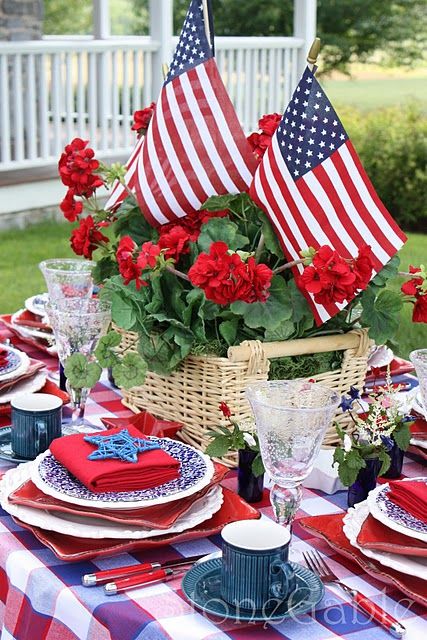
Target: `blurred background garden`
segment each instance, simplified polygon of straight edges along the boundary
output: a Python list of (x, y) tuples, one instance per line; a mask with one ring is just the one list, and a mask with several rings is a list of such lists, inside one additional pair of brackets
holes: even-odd
[[(319, 0), (317, 4), (317, 32), (322, 41), (318, 76), (349, 134), (375, 187), (386, 206), (408, 235), (408, 242), (400, 253), (403, 271), (410, 265), (427, 263), (427, 65), (424, 49), (427, 33), (427, 14), (425, 1), (405, 0), (386, 2), (379, 0)], [(0, 308), (4, 314), (19, 308), (25, 298), (43, 289), (42, 277), (37, 268), (38, 262), (45, 258), (72, 255), (68, 240), (73, 226), (55, 219), (26, 227), (22, 230), (12, 229), (0, 232)], [(213, 0), (216, 35), (283, 36), (292, 34), (292, 0)], [(43, 30), (46, 35), (90, 34), (92, 3), (84, 3), (79, 0), (45, 0)], [(146, 34), (148, 27), (148, 0), (110, 0), (112, 35)], [(426, 343), (427, 331), (425, 326), (410, 323), (411, 309), (406, 305), (406, 314), (399, 328), (395, 350), (402, 356), (407, 356), (410, 350)], [(178, 33), (188, 4), (188, 0), (174, 0), (174, 30)], [(401, 283), (396, 279), (396, 289)]]

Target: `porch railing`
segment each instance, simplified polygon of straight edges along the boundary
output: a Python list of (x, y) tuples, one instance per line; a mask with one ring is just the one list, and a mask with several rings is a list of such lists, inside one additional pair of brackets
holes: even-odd
[[(63, 146), (74, 137), (88, 138), (100, 157), (119, 156), (128, 154), (136, 140), (130, 129), (134, 110), (141, 108), (158, 97), (153, 95), (154, 73), (160, 72), (154, 68), (153, 59), (160, 46), (160, 42), (148, 37), (100, 40), (66, 39), (0, 43), (0, 174), (8, 170), (45, 166), (56, 162)], [(283, 110), (297, 81), (298, 55), (305, 40), (298, 38), (275, 38), (217, 37), (215, 41), (217, 63), (244, 130), (249, 131), (256, 127), (257, 119), (264, 113)]]

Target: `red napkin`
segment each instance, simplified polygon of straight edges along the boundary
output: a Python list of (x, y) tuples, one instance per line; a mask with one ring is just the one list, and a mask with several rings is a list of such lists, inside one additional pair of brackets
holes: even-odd
[(389, 483), (391, 490), (387, 493), (387, 497), (393, 502), (404, 509), (409, 513), (423, 522), (427, 524), (427, 485), (425, 482), (411, 481), (394, 481)]
[(52, 329), (49, 325), (42, 321), (41, 316), (36, 315), (28, 310), (23, 310), (14, 320), (15, 324), (20, 325), (24, 327), (28, 327), (37, 329), (52, 333)]
[[(51, 443), (50, 449), (55, 458), (89, 489), (95, 493), (107, 491), (128, 491), (141, 490), (161, 485), (179, 477), (179, 469), (180, 463), (166, 452), (160, 449), (143, 452), (138, 454), (138, 459), (136, 463), (122, 461), (118, 459), (88, 460), (88, 456), (97, 449), (94, 445), (84, 440), (84, 433), (58, 438)], [(145, 437), (134, 427), (130, 424), (127, 428), (131, 436), (141, 438)], [(115, 433), (119, 433), (123, 429), (119, 428), (93, 434), (108, 437)]]
[(377, 520), (376, 520), (370, 513), (362, 525), (362, 526), (357, 538), (357, 542), (362, 548), (377, 550), (397, 554), (416, 556), (427, 557), (427, 543), (418, 540), (392, 530)]

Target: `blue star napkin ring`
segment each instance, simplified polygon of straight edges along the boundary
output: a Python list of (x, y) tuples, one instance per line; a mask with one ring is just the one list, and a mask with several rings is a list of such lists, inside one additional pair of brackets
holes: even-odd
[(160, 446), (151, 440), (134, 437), (130, 435), (127, 429), (123, 429), (118, 433), (108, 436), (96, 435), (98, 436), (85, 436), (84, 440), (99, 447), (93, 452), (88, 456), (88, 460), (117, 459), (127, 462), (137, 463), (138, 459), (138, 453), (142, 453), (148, 451), (156, 449), (160, 449)]

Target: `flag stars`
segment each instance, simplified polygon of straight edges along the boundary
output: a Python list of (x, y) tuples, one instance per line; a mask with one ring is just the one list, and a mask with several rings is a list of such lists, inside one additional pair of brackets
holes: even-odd
[(302, 153), (302, 148), (301, 147), (297, 147), (297, 153)]
[(305, 100), (303, 103), (303, 106), (306, 107), (308, 106), (308, 101)]
[(333, 126), (337, 126), (338, 125), (338, 121), (336, 120), (333, 121)]
[(295, 170), (294, 173), (295, 176), (298, 176), (299, 175), (299, 171), (297, 170)]
[(301, 161), (299, 160), (301, 159), (297, 158), (295, 160), (295, 164), (298, 165), (299, 165)]
[(327, 132), (324, 128), (321, 132), (321, 135), (326, 135), (327, 133)]
[(304, 166), (307, 168), (310, 168), (311, 167), (311, 163), (307, 161)]
[(320, 107), (320, 106), (317, 102), (314, 106), (315, 109), (319, 109)]
[(291, 124), (292, 127), (295, 127), (296, 126), (296, 122), (294, 121), (292, 121)]
[(329, 147), (331, 150), (335, 149), (335, 146), (332, 142), (329, 146)]
[(306, 157), (310, 157), (314, 155), (313, 154), (312, 150), (308, 149), (306, 155), (308, 156)]
[(329, 112), (330, 110), (330, 108), (327, 104), (325, 107), (325, 112)]
[(317, 156), (319, 159), (323, 159), (324, 158), (324, 154), (320, 152), (319, 152)]
[(297, 98), (295, 98), (294, 102), (295, 104), (299, 104), (299, 99)]
[(292, 140), (295, 136), (294, 133), (291, 132), (289, 136)]
[(302, 118), (305, 119), (307, 118), (307, 115), (304, 111), (301, 115)]
[(315, 123), (318, 119), (318, 116), (317, 115), (313, 115), (312, 119)]
[(308, 142), (311, 146), (312, 145), (314, 144), (314, 139), (312, 138), (310, 138)]
[(345, 136), (342, 132), (339, 137), (340, 137), (340, 140), (345, 140)]
[(319, 143), (319, 147), (323, 148), (323, 146), (324, 148), (326, 144), (323, 140)]
[(307, 95), (311, 94), (310, 93), (310, 90), (308, 89), (307, 89), (303, 92)]
[(307, 84), (308, 83), (312, 83), (312, 79), (309, 75), (306, 79)]
[(305, 130), (305, 125), (303, 124), (301, 124), (299, 128), (301, 131), (304, 130)]
[(319, 91), (317, 91), (315, 95), (316, 95), (317, 99), (318, 98), (322, 97), (322, 93)]
[(323, 123), (326, 123), (324, 124), (328, 123), (328, 118), (325, 117), (323, 120)]
[(293, 115), (296, 116), (298, 112), (297, 111), (295, 108), (292, 112)]

